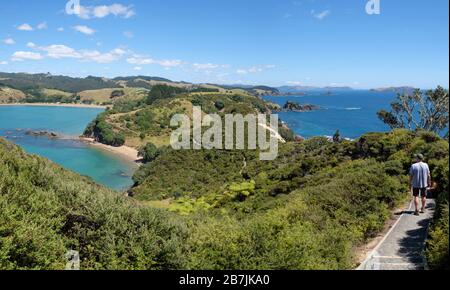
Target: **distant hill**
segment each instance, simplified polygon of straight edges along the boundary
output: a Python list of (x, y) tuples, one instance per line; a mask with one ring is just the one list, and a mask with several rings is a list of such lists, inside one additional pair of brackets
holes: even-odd
[[(118, 77), (111, 79), (99, 77), (89, 76), (85, 78), (78, 78), (66, 76), (48, 74), (4, 73), (0, 72), (0, 103), (28, 102), (31, 103), (39, 102), (48, 103), (92, 103), (104, 105), (108, 105), (122, 99), (136, 99), (136, 95), (143, 96), (156, 85), (165, 85), (182, 89), (191, 92), (225, 92), (226, 89), (220, 86), (211, 84), (196, 84), (185, 82), (176, 82), (166, 78), (147, 76), (134, 76)], [(265, 93), (265, 87), (259, 87), (258, 90), (248, 90), (255, 95)]]
[(372, 89), (371, 91), (378, 92), (391, 92), (401, 94), (412, 94), (416, 89), (416, 88), (408, 86), (404, 86), (402, 87), (388, 87)]
[(312, 92), (319, 92), (324, 91), (328, 92), (345, 91), (349, 91), (354, 89), (350, 87), (333, 87), (329, 86), (325, 87), (305, 86), (283, 86), (277, 88), (280, 93), (283, 94), (294, 94)]
[(221, 87), (227, 90), (240, 90), (257, 95), (261, 96), (264, 95), (276, 95), (280, 93), (278, 89), (273, 87), (265, 86), (261, 85), (257, 86), (245, 85), (215, 85)]
[(43, 89), (54, 89), (71, 93), (75, 93), (86, 90), (93, 90), (107, 88), (119, 88), (120, 86), (112, 80), (98, 77), (89, 76), (85, 78), (74, 78), (66, 76), (57, 76), (50, 74), (37, 74), (15, 73), (0, 73), (0, 86), (6, 86), (11, 88), (20, 90), (25, 92), (30, 90)]

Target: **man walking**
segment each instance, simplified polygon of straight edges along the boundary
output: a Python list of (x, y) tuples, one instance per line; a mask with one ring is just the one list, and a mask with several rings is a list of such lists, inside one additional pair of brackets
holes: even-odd
[(413, 164), (410, 170), (410, 186), (411, 186), (414, 198), (415, 210), (415, 215), (417, 216), (419, 215), (419, 197), (422, 201), (422, 207), (420, 213), (424, 213), (425, 212), (427, 197), (427, 191), (431, 184), (431, 175), (430, 170), (428, 164), (424, 162), (424, 156), (421, 154), (416, 154), (415, 157), (417, 163)]

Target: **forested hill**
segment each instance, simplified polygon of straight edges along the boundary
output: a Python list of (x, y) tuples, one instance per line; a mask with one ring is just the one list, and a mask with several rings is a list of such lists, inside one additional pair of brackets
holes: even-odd
[[(136, 186), (128, 198), (97, 185), (89, 179), (65, 170), (45, 159), (27, 154), (12, 144), (0, 138), (0, 269), (63, 269), (65, 264), (64, 255), (69, 249), (80, 251), (82, 269), (353, 269), (356, 265), (356, 248), (378, 233), (393, 209), (408, 197), (407, 174), (413, 153), (421, 152), (426, 155), (436, 182), (440, 203), (445, 206), (448, 201), (448, 170), (449, 146), (448, 141), (428, 132), (413, 133), (405, 130), (397, 130), (390, 133), (375, 133), (365, 135), (355, 141), (330, 142), (323, 138), (315, 138), (298, 143), (290, 142), (281, 145), (279, 158), (271, 162), (261, 162), (254, 151), (174, 151), (168, 148), (146, 148), (147, 163), (135, 174)], [(436, 265), (448, 256), (448, 235), (445, 255), (445, 236), (439, 234), (446, 229), (444, 224), (433, 228), (428, 255)], [(448, 220), (448, 211), (442, 210), (442, 221)]]
[(66, 76), (56, 76), (49, 74), (2, 73), (0, 73), (0, 83), (1, 85), (24, 91), (35, 89), (55, 89), (70, 93), (75, 93), (87, 90), (91, 90), (107, 88), (119, 88), (120, 86), (114, 81), (98, 77), (74, 78)]
[(224, 86), (212, 84), (196, 84), (185, 82), (176, 82), (165, 78), (144, 76), (135, 76), (117, 77), (112, 79), (92, 76), (84, 78), (78, 78), (49, 74), (5, 73), (0, 72), (0, 103), (33, 102), (92, 103), (100, 105), (111, 105), (118, 99), (120, 99), (121, 95), (111, 95), (111, 92), (118, 90), (151, 90), (154, 86), (161, 85), (166, 85), (184, 89), (190, 91), (204, 90), (223, 92), (236, 90), (258, 95), (270, 94), (274, 93), (276, 89), (264, 86), (236, 86), (232, 88)]
[[(117, 100), (112, 108), (99, 116), (86, 128), (85, 135), (93, 138), (102, 143), (115, 146), (127, 145), (138, 149), (148, 143), (152, 143), (158, 147), (169, 145), (170, 137), (173, 130), (170, 125), (171, 117), (176, 114), (185, 114), (192, 117), (193, 106), (199, 106), (205, 114), (217, 114), (222, 117), (226, 114), (271, 114), (271, 104), (266, 103), (259, 97), (242, 90), (229, 90), (221, 92), (206, 88), (199, 88), (192, 90), (179, 87), (163, 85), (155, 85), (148, 93), (132, 100), (128, 98)], [(280, 134), (287, 140), (294, 140), (293, 132), (280, 123)]]

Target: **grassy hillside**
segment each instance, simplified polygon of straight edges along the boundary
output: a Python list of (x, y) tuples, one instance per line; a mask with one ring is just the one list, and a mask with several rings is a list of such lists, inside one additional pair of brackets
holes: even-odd
[[(425, 153), (440, 189), (448, 188), (448, 142), (432, 134), (395, 131), (388, 134), (368, 134), (353, 142), (331, 143), (319, 137), (300, 143), (289, 143), (282, 146), (279, 159), (271, 162), (257, 161), (256, 152), (218, 151), (182, 151), (160, 150), (155, 160), (146, 164), (136, 175), (138, 185), (134, 190), (135, 198), (126, 198), (97, 185), (89, 179), (70, 172), (42, 158), (26, 154), (16, 146), (0, 139), (0, 269), (64, 269), (64, 255), (68, 249), (80, 250), (82, 269), (352, 269), (355, 265), (355, 248), (380, 231), (393, 208), (408, 196), (406, 176), (412, 153), (420, 151)], [(443, 253), (443, 242), (435, 242), (439, 250), (431, 253)], [(448, 190), (440, 195), (448, 197)]]
[(4, 87), (0, 86), (0, 103), (13, 103), (22, 101), (26, 97), (24, 93), (21, 91), (13, 89), (8, 87)]
[(168, 269), (183, 267), (180, 242), (182, 230), (167, 213), (154, 209), (141, 207), (132, 201), (96, 184), (91, 180), (68, 171), (40, 157), (28, 155), (16, 146), (0, 138), (0, 269), (64, 269), (66, 262), (64, 257), (67, 251), (72, 249), (80, 251), (82, 269)]
[(138, 101), (143, 99), (148, 94), (148, 90), (144, 88), (106, 88), (108, 89), (90, 90), (82, 91), (77, 94), (79, 97), (79, 101), (83, 103), (100, 104), (106, 104), (110, 105), (120, 100), (123, 101)]
[[(122, 136), (126, 145), (138, 148), (148, 143), (152, 143), (160, 147), (169, 144), (172, 128), (170, 128), (170, 121), (173, 115), (178, 114), (186, 114), (192, 117), (192, 110), (193, 106), (201, 106), (204, 113), (210, 114), (215, 112), (221, 116), (228, 113), (240, 113), (244, 115), (251, 113), (269, 113), (270, 111), (266, 103), (258, 97), (245, 93), (223, 92), (202, 92), (203, 89), (198, 92), (187, 91), (181, 88), (161, 85), (153, 87), (145, 99), (127, 100), (121, 99), (115, 103), (113, 108), (98, 117), (87, 129), (85, 133), (88, 136), (93, 137), (104, 143), (111, 145), (117, 144), (117, 142), (109, 142), (112, 138), (103, 138), (103, 135), (117, 135)], [(285, 130), (287, 134), (293, 134)]]

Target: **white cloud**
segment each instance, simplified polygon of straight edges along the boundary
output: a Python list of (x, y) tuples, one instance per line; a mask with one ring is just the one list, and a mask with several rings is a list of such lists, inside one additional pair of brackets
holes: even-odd
[(157, 60), (156, 63), (162, 66), (167, 68), (180, 66), (182, 63), (182, 61), (180, 60)]
[(11, 38), (7, 38), (3, 40), (3, 43), (8, 45), (12, 45), (16, 43), (14, 39)]
[(184, 63), (180, 60), (158, 60), (151, 58), (143, 56), (137, 55), (133, 55), (133, 56), (127, 59), (127, 62), (131, 64), (140, 65), (144, 65), (157, 64), (166, 68), (176, 67), (181, 65)]
[(272, 69), (276, 67), (275, 65), (265, 65), (263, 66), (253, 66), (249, 68), (244, 69), (242, 68), (237, 70), (236, 73), (240, 75), (244, 75), (252, 73), (260, 73), (268, 69)]
[(27, 45), (27, 47), (31, 48), (35, 48), (36, 46), (37, 45), (32, 42), (28, 42)]
[(45, 22), (41, 22), (43, 23), (39, 23), (37, 26), (38, 31), (39, 30), (43, 30), (48, 28), (47, 25), (47, 23)]
[(59, 44), (49, 45), (51, 46), (39, 47), (32, 43), (28, 46), (36, 50), (46, 52), (47, 57), (56, 59), (71, 58), (77, 59), (81, 61), (91, 62), (102, 63), (102, 64), (109, 63), (116, 61), (122, 58), (128, 52), (120, 48), (117, 48), (105, 53), (95, 50), (77, 50), (68, 46)]
[(127, 62), (131, 64), (139, 65), (143, 65), (154, 64), (155, 62), (155, 60), (141, 56), (137, 55), (133, 55), (133, 56), (127, 59)]
[(121, 4), (111, 4), (113, 5), (90, 6), (80, 6), (79, 12), (81, 12), (76, 15), (82, 19), (103, 18), (111, 15), (124, 18), (130, 18), (136, 14), (132, 6), (125, 6)]
[(0, 61), (0, 65), (8, 65), (8, 62), (6, 61)]
[(125, 31), (124, 30), (123, 35), (128, 38), (132, 38), (134, 37), (134, 33), (131, 31)]
[(248, 71), (244, 69), (238, 69), (236, 72), (236, 73), (241, 75), (248, 74)]
[(80, 58), (84, 61), (91, 61), (99, 63), (110, 63), (118, 60), (124, 56), (127, 52), (125, 50), (118, 48), (115, 49), (110, 51), (106, 53), (102, 53), (96, 50), (92, 51), (86, 50), (81, 51), (82, 56)]
[(325, 10), (321, 12), (317, 12), (316, 14), (315, 10), (312, 10), (311, 13), (316, 19), (322, 20), (331, 14), (331, 11), (329, 10)]
[(44, 47), (40, 47), (37, 49), (47, 52), (47, 56), (51, 58), (59, 59), (64, 58), (81, 58), (82, 56), (81, 54), (74, 49), (64, 45), (49, 45), (51, 46)]
[(298, 81), (287, 81), (286, 83), (289, 85), (294, 85), (299, 86), (297, 85), (302, 85), (302, 83)]
[(34, 30), (32, 26), (31, 26), (27, 23), (25, 23), (17, 27), (18, 30), (25, 31), (32, 31)]
[(133, 68), (135, 71), (141, 71), (142, 69), (142, 67), (137, 66)]
[(87, 26), (82, 25), (78, 25), (73, 27), (74, 30), (87, 35), (93, 35), (96, 31), (93, 29)]
[(64, 30), (64, 28), (62, 27), (60, 27), (56, 30), (59, 32), (63, 32)]
[(198, 63), (194, 63), (193, 65), (196, 70), (210, 70), (215, 69), (219, 67), (219, 65), (210, 63), (203, 63), (205, 64)]
[(24, 51), (17, 51), (12, 55), (11, 60), (14, 61), (33, 60), (40, 60), (44, 57), (39, 53)]

